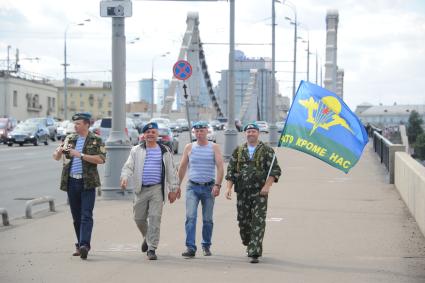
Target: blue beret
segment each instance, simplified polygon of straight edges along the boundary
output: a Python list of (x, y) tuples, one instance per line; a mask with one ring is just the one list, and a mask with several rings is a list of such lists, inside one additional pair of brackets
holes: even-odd
[(197, 122), (193, 124), (193, 128), (196, 129), (208, 128), (208, 123), (207, 123), (204, 121), (200, 121), (198, 122)]
[(155, 122), (149, 122), (151, 123), (147, 123), (144, 127), (143, 126), (142, 133), (145, 133), (147, 130), (152, 129), (158, 129), (158, 124)]
[(86, 112), (79, 112), (81, 113), (77, 113), (72, 116), (72, 120), (74, 121), (79, 120), (86, 120), (90, 121), (90, 120), (92, 117), (90, 113)]
[(255, 129), (255, 130), (259, 131), (259, 129), (258, 125), (254, 122), (252, 123), (250, 123), (246, 124), (243, 130), (246, 131), (251, 129)]

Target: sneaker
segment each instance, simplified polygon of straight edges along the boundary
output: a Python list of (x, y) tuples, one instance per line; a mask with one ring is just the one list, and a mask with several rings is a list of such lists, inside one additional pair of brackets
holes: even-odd
[(147, 252), (147, 256), (149, 260), (157, 260), (157, 256), (155, 252), (155, 250), (148, 250)]
[(86, 246), (82, 246), (79, 248), (80, 254), (80, 258), (84, 260), (88, 259), (87, 258), (88, 252), (89, 251), (87, 247)]
[(252, 256), (251, 257), (250, 263), (259, 263), (259, 261), (258, 256), (254, 256), (256, 255)]
[(204, 247), (202, 248), (203, 250), (203, 255), (206, 256), (211, 256), (212, 254), (209, 247)]
[(147, 239), (145, 239), (142, 244), (141, 249), (142, 252), (147, 252), (148, 248), (148, 246), (146, 240)]
[(187, 258), (191, 258), (195, 257), (195, 251), (190, 249), (187, 249), (186, 251), (182, 253), (182, 256)]

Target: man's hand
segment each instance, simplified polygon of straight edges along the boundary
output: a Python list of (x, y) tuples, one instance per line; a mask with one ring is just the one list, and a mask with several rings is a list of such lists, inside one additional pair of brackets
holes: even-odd
[(214, 198), (215, 197), (219, 196), (220, 192), (220, 187), (216, 185), (214, 185), (212, 190), (212, 194)]
[(176, 197), (177, 193), (175, 192), (169, 192), (168, 195), (168, 199), (170, 203), (173, 203), (176, 199)]
[(261, 190), (260, 193), (261, 196), (266, 196), (268, 195), (270, 190), (270, 186), (265, 185)]
[(82, 154), (78, 151), (72, 148), (70, 149), (69, 150), (70, 156), (79, 158), (81, 155)]
[(231, 200), (232, 190), (231, 188), (228, 188), (225, 194), (226, 199)]
[(128, 180), (126, 179), (121, 179), (120, 185), (122, 190), (125, 190), (128, 184)]

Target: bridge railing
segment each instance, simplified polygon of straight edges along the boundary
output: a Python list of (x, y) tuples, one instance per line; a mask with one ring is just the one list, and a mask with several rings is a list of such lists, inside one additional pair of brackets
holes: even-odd
[(395, 152), (400, 151), (405, 151), (405, 146), (400, 144), (394, 144), (381, 135), (378, 131), (372, 131), (373, 135), (373, 146), (374, 150), (378, 155), (380, 159), (380, 162), (384, 164), (386, 168), (389, 173), (390, 180), (390, 184), (394, 184), (394, 172)]

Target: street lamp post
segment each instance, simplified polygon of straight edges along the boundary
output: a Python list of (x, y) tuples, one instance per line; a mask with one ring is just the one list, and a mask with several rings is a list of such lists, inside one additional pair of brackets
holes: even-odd
[(153, 117), (154, 109), (153, 111), (154, 105), (154, 65), (155, 59), (159, 57), (164, 57), (171, 53), (170, 52), (166, 52), (166, 53), (154, 56), (152, 59), (151, 72), (151, 99), (150, 116), (151, 120)]
[(90, 22), (91, 20), (89, 19), (87, 19), (80, 23), (74, 24), (76, 23), (71, 23), (66, 26), (64, 33), (64, 65), (63, 63), (64, 69), (64, 100), (63, 104), (64, 112), (64, 120), (67, 120), (67, 68), (69, 65), (67, 62), (67, 32), (71, 25), (74, 25), (83, 26), (85, 21), (86, 22)]
[(235, 125), (235, 111), (234, 107), (235, 97), (235, 75), (234, 71), (235, 59), (235, 0), (229, 0), (230, 9), (230, 19), (229, 38), (229, 42), (228, 81), (228, 123), (224, 134), (225, 138), (224, 153), (224, 159), (229, 160), (232, 154), (232, 151), (236, 148), (238, 140), (238, 134)]
[(297, 45), (297, 32), (298, 24), (296, 6), (290, 2), (288, 1), (284, 1), (283, 4), (286, 5), (291, 8), (294, 14), (294, 20), (293, 22), (291, 18), (285, 16), (285, 19), (289, 20), (292, 25), (293, 23), (294, 27), (294, 50), (293, 55), (294, 53), (293, 66), (293, 77), (292, 96), (292, 101), (294, 100), (295, 96), (296, 88), (295, 90), (296, 84), (296, 65)]
[(270, 100), (271, 108), (271, 113), (269, 131), (270, 129), (269, 142), (270, 146), (276, 146), (277, 144), (277, 138), (276, 115), (276, 91), (275, 68), (275, 25), (276, 27), (275, 20), (275, 0), (272, 0), (272, 69), (271, 102)]

